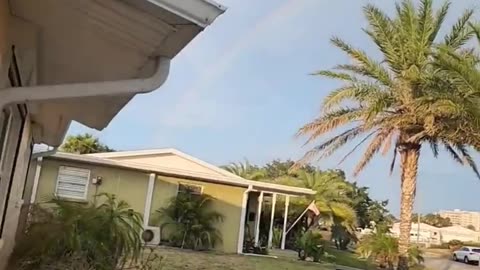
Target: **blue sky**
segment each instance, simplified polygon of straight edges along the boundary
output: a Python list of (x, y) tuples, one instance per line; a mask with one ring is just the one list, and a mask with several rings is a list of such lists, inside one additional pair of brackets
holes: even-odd
[[(394, 1), (306, 0), (218, 0), (229, 8), (227, 12), (185, 48), (173, 61), (168, 81), (157, 91), (134, 98), (119, 114), (105, 130), (97, 132), (77, 124), (71, 126), (69, 133), (74, 134), (87, 131), (99, 136), (102, 141), (115, 149), (124, 150), (169, 147), (174, 147), (211, 163), (220, 165), (246, 158), (253, 163), (262, 164), (276, 158), (298, 158), (309, 148), (302, 148), (302, 140), (294, 138), (296, 130), (319, 113), (319, 106), (324, 96), (338, 85), (336, 82), (308, 75), (312, 72), (346, 62), (347, 58), (329, 44), (329, 37), (336, 35), (376, 56), (377, 52), (361, 29), (366, 25), (361, 8), (367, 3), (373, 3), (390, 13), (394, 8)], [(458, 166), (445, 155), (435, 160), (425, 146), (420, 163), (419, 183), (416, 209), (426, 212), (455, 208), (480, 211), (480, 205), (474, 203), (480, 192), (480, 181), (466, 168)], [(398, 169), (391, 177), (388, 172), (390, 156), (376, 158), (359, 177), (353, 179), (352, 172), (359, 155), (353, 155), (349, 160), (337, 167), (346, 170), (349, 180), (370, 187), (373, 198), (390, 200), (390, 209), (396, 214), (399, 208), (399, 183)], [(445, 26), (449, 27), (465, 8), (480, 8), (475, 0), (455, 0)], [(314, 164), (323, 169), (336, 168), (342, 153)], [(437, 6), (444, 1), (436, 1)]]

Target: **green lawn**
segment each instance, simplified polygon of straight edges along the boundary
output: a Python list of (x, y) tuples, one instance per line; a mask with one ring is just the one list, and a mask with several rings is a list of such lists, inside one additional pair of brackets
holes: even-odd
[[(280, 258), (271, 258), (247, 256), (235, 255), (228, 255), (205, 252), (197, 252), (166, 248), (161, 248), (156, 251), (164, 258), (162, 270), (189, 270), (193, 269), (218, 270), (255, 270), (259, 269), (266, 270), (311, 270), (315, 269), (320, 270), (334, 269), (333, 265), (298, 261), (292, 252), (272, 252)], [(361, 269), (374, 269), (362, 261), (355, 258), (354, 254), (338, 251), (336, 253), (330, 252), (337, 257), (337, 261), (348, 266), (357, 267)]]

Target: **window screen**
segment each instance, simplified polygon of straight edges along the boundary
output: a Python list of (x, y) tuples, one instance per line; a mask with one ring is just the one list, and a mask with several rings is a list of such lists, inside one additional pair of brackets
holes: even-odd
[(73, 167), (61, 166), (59, 169), (56, 188), (56, 196), (63, 198), (80, 199), (85, 200), (87, 197), (88, 189), (88, 185), (90, 177), (90, 170), (86, 169), (77, 168)]
[(199, 185), (193, 185), (181, 183), (179, 183), (178, 188), (178, 193), (187, 193), (197, 195), (201, 195), (203, 191), (203, 187)]

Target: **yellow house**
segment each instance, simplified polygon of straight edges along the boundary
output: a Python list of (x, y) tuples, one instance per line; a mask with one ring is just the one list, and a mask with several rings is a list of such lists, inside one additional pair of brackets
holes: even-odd
[[(215, 247), (219, 251), (229, 253), (242, 253), (246, 226), (250, 227), (250, 231), (255, 237), (255, 242), (258, 243), (260, 220), (263, 200), (268, 196), (272, 196), (272, 202), (276, 201), (277, 193), (286, 196), (284, 211), (288, 211), (289, 196), (302, 196), (314, 194), (313, 190), (247, 180), (222, 169), (174, 149), (155, 150), (133, 151), (83, 155), (56, 153), (49, 156), (37, 157), (32, 164), (33, 169), (27, 182), (32, 193), (28, 194), (31, 204), (49, 200), (54, 196), (71, 200), (88, 202), (92, 200), (96, 194), (104, 192), (116, 194), (119, 198), (128, 202), (134, 210), (143, 214), (144, 220), (144, 227), (153, 231), (156, 236), (151, 245), (160, 243), (158, 224), (153, 221), (157, 210), (165, 206), (169, 200), (185, 187), (196, 190), (200, 193), (207, 194), (214, 198), (213, 208), (225, 217), (223, 222), (218, 225), (224, 241)], [(271, 245), (272, 228), (270, 225), (269, 243)], [(285, 219), (284, 228), (285, 233), (287, 223)]]

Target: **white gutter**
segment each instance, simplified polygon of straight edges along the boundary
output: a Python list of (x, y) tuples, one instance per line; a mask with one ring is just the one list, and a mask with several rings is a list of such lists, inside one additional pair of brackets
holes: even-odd
[(243, 195), (240, 222), (238, 239), (237, 246), (237, 253), (242, 255), (243, 251), (243, 247), (245, 232), (245, 222), (247, 211), (246, 207), (248, 202), (249, 192), (253, 191), (253, 186), (249, 185), (247, 189), (245, 191)]
[(11, 104), (22, 103), (30, 101), (36, 101), (67, 98), (75, 98), (99, 96), (119, 95), (145, 93), (155, 90), (161, 86), (166, 80), (168, 76), (170, 65), (170, 59), (162, 57), (158, 57), (157, 60), (155, 73), (151, 77), (147, 78), (125, 80), (97, 82), (66, 84), (34, 86), (30, 87), (13, 87), (0, 90), (0, 109)]

